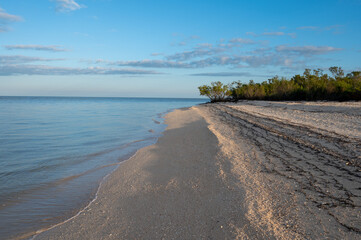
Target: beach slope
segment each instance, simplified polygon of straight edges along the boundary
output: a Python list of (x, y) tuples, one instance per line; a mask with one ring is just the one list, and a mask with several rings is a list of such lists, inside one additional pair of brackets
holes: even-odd
[(35, 239), (361, 239), (361, 102), (342, 103), (332, 102), (283, 102), (245, 101), (236, 103), (205, 104), (187, 109), (179, 109), (166, 116), (167, 129), (156, 144), (139, 150), (135, 156), (121, 165), (101, 186), (97, 199), (77, 216), (62, 224), (38, 235)]
[(139, 150), (134, 157), (122, 164), (102, 185), (99, 191), (97, 199), (78, 215), (70, 220), (36, 236), (35, 239), (233, 239), (237, 237), (245, 239), (270, 238), (266, 233), (253, 228), (247, 219), (243, 204), (244, 192), (240, 186), (237, 179), (225, 178), (225, 170), (229, 171), (232, 167), (220, 152), (217, 138), (208, 128), (207, 123), (200, 114), (198, 109), (194, 107), (189, 109), (180, 109), (168, 114), (166, 118), (167, 129), (156, 144)]

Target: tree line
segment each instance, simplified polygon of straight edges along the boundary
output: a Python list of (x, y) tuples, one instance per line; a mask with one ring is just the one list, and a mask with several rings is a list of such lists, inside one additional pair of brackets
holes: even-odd
[(303, 75), (295, 75), (289, 79), (276, 76), (261, 83), (256, 83), (252, 80), (247, 84), (238, 81), (231, 84), (224, 84), (221, 82), (212, 82), (211, 85), (205, 85), (198, 87), (200, 95), (209, 97), (211, 102), (226, 101), (249, 100), (277, 100), (310, 101), (325, 100), (338, 101), (361, 100), (361, 71), (353, 71), (345, 75), (341, 67), (329, 67), (330, 76), (321, 69), (305, 69)]

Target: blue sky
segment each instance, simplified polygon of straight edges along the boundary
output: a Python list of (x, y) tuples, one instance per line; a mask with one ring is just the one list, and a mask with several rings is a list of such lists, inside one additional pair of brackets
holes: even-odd
[(278, 1), (184, 0), (51, 0), (1, 0), (0, 5), (0, 96), (70, 96), (159, 97), (198, 97), (197, 86), (220, 80), (225, 83), (240, 80), (247, 83), (250, 79), (260, 82), (276, 75), (288, 77), (302, 72), (306, 68), (321, 68), (326, 69), (331, 66), (341, 66), (347, 72), (361, 69), (361, 0)]

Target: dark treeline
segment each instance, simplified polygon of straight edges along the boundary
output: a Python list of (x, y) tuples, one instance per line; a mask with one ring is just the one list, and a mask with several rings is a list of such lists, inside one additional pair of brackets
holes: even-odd
[(230, 100), (240, 100), (244, 99), (251, 100), (303, 100), (307, 101), (324, 100), (344, 101), (353, 100), (361, 100), (361, 71), (354, 71), (345, 75), (343, 70), (339, 67), (332, 67), (328, 69), (332, 75), (325, 74), (321, 69), (314, 70), (306, 69), (302, 75), (294, 75), (291, 79), (281, 78), (277, 76), (260, 83), (256, 83), (251, 79), (248, 84), (239, 82), (235, 82), (229, 85), (225, 85), (220, 82), (213, 82), (210, 86), (204, 85), (199, 87), (200, 94), (209, 97), (212, 102)]

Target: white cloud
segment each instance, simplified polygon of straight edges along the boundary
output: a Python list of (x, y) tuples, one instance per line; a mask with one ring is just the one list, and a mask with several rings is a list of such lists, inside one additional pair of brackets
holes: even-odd
[(96, 63), (117, 66), (128, 66), (132, 67), (153, 68), (180, 68), (187, 69), (205, 68), (215, 66), (229, 66), (238, 68), (241, 67), (250, 67), (273, 66), (280, 66), (286, 65), (286, 56), (278, 54), (272, 53), (267, 53), (259, 56), (253, 55), (235, 55), (231, 56), (227, 55), (217, 55), (199, 59), (197, 60), (189, 61), (190, 59), (186, 61), (182, 61), (156, 60), (149, 60), (127, 61), (117, 61), (97, 60)]
[(290, 47), (286, 45), (280, 45), (276, 47), (276, 51), (278, 52), (291, 53), (302, 55), (310, 56), (311, 55), (315, 55), (324, 54), (328, 53), (342, 50), (341, 48), (337, 48), (328, 46), (302, 46)]
[(316, 26), (302, 26), (297, 28), (299, 30), (315, 30), (320, 29)]
[(257, 36), (257, 34), (253, 32), (246, 32), (246, 35)]
[(345, 26), (337, 24), (336, 25), (328, 26), (324, 28), (326, 32), (327, 31), (333, 31), (333, 34), (341, 34), (342, 32), (342, 28)]
[(14, 15), (6, 13), (4, 9), (0, 8), (0, 21), (5, 22), (17, 22), (22, 20), (23, 19), (19, 16)]
[(91, 36), (87, 33), (78, 32), (74, 32), (74, 35), (84, 37), (89, 37)]
[(84, 68), (80, 67), (75, 68), (71, 67), (66, 67), (52, 66), (41, 64), (44, 63), (65, 60), (60, 58), (54, 59), (16, 55), (8, 56), (10, 55), (0, 55), (0, 76), (21, 75), (112, 75), (136, 75), (155, 74), (159, 74), (158, 72), (146, 70), (138, 69), (117, 68), (111, 67), (88, 67)]
[(201, 43), (196, 45), (198, 46), (196, 47), (201, 48), (212, 48), (213, 46), (213, 44), (209, 43)]
[(296, 38), (297, 36), (297, 34), (295, 33), (288, 33), (286, 34), (292, 38)]
[(324, 28), (327, 32), (328, 31), (341, 28), (343, 27), (343, 25), (337, 24), (335, 25), (327, 26)]
[(239, 76), (244, 76), (248, 77), (252, 75), (251, 74), (247, 72), (208, 72), (206, 73), (202, 73), (190, 74), (190, 76), (202, 76), (219, 77), (232, 77), (236, 76), (241, 77)]
[(332, 25), (324, 27), (314, 26), (302, 26), (297, 28), (297, 30), (303, 30), (314, 31), (323, 32), (328, 31), (332, 31), (333, 34), (340, 34), (342, 29), (345, 26), (337, 24), (336, 25)]
[(79, 4), (73, 0), (56, 0), (57, 5), (56, 10), (60, 12), (67, 12), (77, 10), (83, 8), (84, 8), (84, 6)]
[(292, 33), (278, 32), (265, 32), (260, 35), (265, 36), (289, 36), (293, 38), (296, 38), (296, 33)]
[(21, 75), (139, 75), (154, 74), (158, 74), (157, 72), (153, 71), (134, 69), (106, 68), (97, 67), (79, 68), (57, 67), (52, 66), (40, 65), (28, 65), (0, 65), (0, 76)]
[(194, 35), (189, 38), (193, 39), (200, 39), (200, 36), (196, 35)]
[(111, 65), (124, 66), (140, 67), (149, 68), (191, 68), (191, 66), (187, 63), (180, 62), (176, 61), (160, 60), (152, 60), (144, 59), (146, 60), (132, 61), (119, 61), (110, 63)]
[(151, 53), (151, 56), (158, 56), (165, 55), (163, 53), (159, 53), (155, 52), (156, 53)]
[(200, 43), (202, 44), (197, 44), (197, 46), (190, 50), (176, 53), (166, 56), (164, 57), (168, 60), (183, 61), (188, 61), (194, 59), (198, 59), (204, 57), (218, 55), (222, 53), (231, 51), (233, 47), (239, 46), (239, 44), (232, 43), (228, 44), (219, 43), (218, 46), (214, 47), (213, 44), (207, 43)]
[(41, 62), (60, 61), (65, 59), (58, 59), (60, 58), (55, 59), (43, 58), (37, 57), (33, 57), (18, 55), (0, 55), (0, 65), (20, 64), (35, 62)]
[(275, 37), (280, 36), (289, 36), (293, 38), (296, 38), (296, 33), (288, 33), (280, 31), (276, 31), (278, 32), (264, 32), (260, 34), (257, 34), (253, 32), (247, 32), (246, 35), (250, 35), (254, 37), (267, 36)]
[(262, 34), (262, 35), (267, 36), (282, 36), (286, 34), (283, 32), (265, 32), (263, 33)]
[(190, 76), (199, 76), (216, 77), (271, 77), (268, 75), (259, 75), (251, 74), (248, 72), (205, 72), (207, 73), (202, 73), (190, 74)]
[(52, 45), (6, 45), (5, 48), (9, 50), (19, 50), (17, 49), (26, 50), (35, 50), (42, 51), (59, 52), (63, 52), (68, 51), (68, 50), (61, 47), (62, 46)]
[(252, 44), (256, 43), (254, 41), (250, 39), (238, 38), (234, 38), (228, 41), (231, 43), (235, 43), (246, 44)]
[(198, 49), (199, 48), (190, 51), (186, 51), (166, 56), (166, 57), (168, 60), (185, 61), (191, 59), (198, 58), (200, 57), (213, 55), (214, 53), (212, 50), (208, 49)]
[(24, 20), (19, 16), (18, 16), (6, 13), (4, 9), (0, 8), (0, 33), (9, 31), (8, 24), (12, 22), (18, 22)]
[[(122, 66), (148, 68), (169, 68), (198, 69), (212, 67), (249, 68), (274, 67), (288, 68), (291, 69), (304, 67), (305, 62), (310, 62), (315, 60), (314, 55), (325, 55), (342, 49), (329, 46), (295, 46), (281, 45), (274, 47), (267, 47), (251, 49), (238, 48), (244, 44), (256, 44), (253, 46), (260, 46), (261, 41), (253, 42), (252, 40), (240, 38), (234, 38), (230, 40), (222, 40), (220, 44), (213, 45), (209, 43), (199, 44), (192, 48), (186, 51), (178, 52), (168, 55), (163, 55), (163, 59), (153, 60), (115, 61), (99, 60), (93, 63), (111, 66)], [(213, 73), (205, 73), (210, 74), (216, 75)]]

